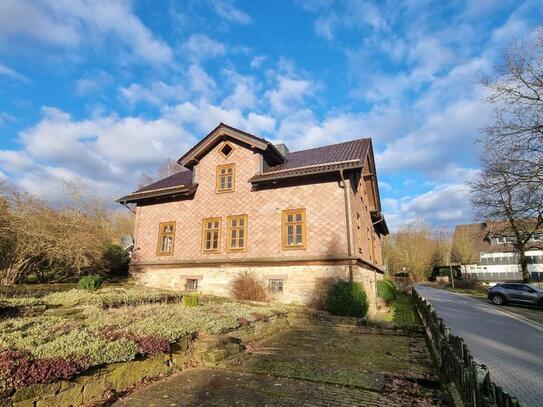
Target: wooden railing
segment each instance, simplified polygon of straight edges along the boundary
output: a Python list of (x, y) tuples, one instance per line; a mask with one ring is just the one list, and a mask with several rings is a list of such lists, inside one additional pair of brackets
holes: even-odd
[(429, 302), (416, 291), (415, 287), (412, 289), (415, 305), (427, 332), (439, 367), (441, 376), (446, 382), (454, 384), (464, 405), (468, 407), (524, 407), (525, 403), (511, 396), (490, 379), (490, 373), (486, 367), (475, 362), (467, 346), (462, 338), (451, 334), (450, 330), (438, 316)]

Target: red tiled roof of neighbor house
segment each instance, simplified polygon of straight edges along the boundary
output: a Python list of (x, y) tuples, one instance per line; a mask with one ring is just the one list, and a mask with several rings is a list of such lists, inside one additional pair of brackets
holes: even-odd
[[(507, 222), (496, 222), (486, 221), (488, 222), (470, 224), (456, 225), (453, 236), (453, 250), (456, 245), (469, 244), (472, 259), (479, 259), (480, 253), (482, 252), (486, 253), (511, 252), (515, 251), (514, 247), (509, 243), (492, 244), (489, 237), (498, 236), (512, 236)], [(527, 243), (527, 249), (543, 249), (543, 242), (536, 241)]]

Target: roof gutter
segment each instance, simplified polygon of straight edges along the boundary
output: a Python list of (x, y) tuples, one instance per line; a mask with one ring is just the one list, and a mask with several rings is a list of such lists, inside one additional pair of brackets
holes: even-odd
[(127, 203), (125, 202), (127, 201), (123, 201), (119, 203), (121, 203), (121, 205), (122, 205), (128, 209), (128, 210), (134, 214), (136, 214), (136, 211), (129, 207)]
[[(331, 169), (327, 168), (314, 171), (309, 171), (305, 173), (298, 173), (282, 175), (274, 175), (280, 172), (279, 171), (269, 173), (269, 176), (260, 176), (256, 179), (252, 180), (250, 178), (249, 182), (253, 183), (257, 183), (268, 182), (286, 179), (293, 178), (298, 178), (308, 176), (318, 175), (322, 174), (335, 173), (338, 169), (337, 167)], [(346, 170), (362, 168), (362, 164), (358, 163), (355, 165), (348, 165), (343, 167), (339, 169), (341, 171)], [(281, 172), (296, 171), (300, 169), (295, 168), (293, 169), (285, 170)], [(265, 172), (263, 175), (267, 175)]]
[[(340, 186), (344, 191), (345, 214), (346, 224), (347, 242), (348, 256), (351, 257), (352, 255), (351, 228), (350, 230), (351, 220), (351, 216), (350, 204), (347, 185), (345, 181), (344, 174), (344, 168), (340, 169), (339, 168), (339, 172), (341, 180)], [(348, 260), (349, 274), (349, 281), (353, 283), (353, 271), (352, 260)]]

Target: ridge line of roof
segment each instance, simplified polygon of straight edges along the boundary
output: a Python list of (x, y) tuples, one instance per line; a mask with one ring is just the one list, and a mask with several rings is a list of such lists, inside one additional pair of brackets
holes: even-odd
[(338, 143), (329, 144), (317, 147), (314, 147), (302, 150), (293, 151), (289, 151), (289, 154), (286, 154), (288, 158), (288, 155), (303, 152), (324, 148), (341, 145), (344, 144), (351, 143), (359, 141), (365, 141), (365, 140), (369, 141), (372, 139), (368, 137), (363, 137), (365, 138), (359, 138), (346, 141), (345, 141)]

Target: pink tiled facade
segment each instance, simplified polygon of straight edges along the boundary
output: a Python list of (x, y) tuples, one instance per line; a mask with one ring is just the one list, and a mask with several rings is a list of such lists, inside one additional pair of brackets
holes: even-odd
[[(186, 260), (199, 260), (280, 257), (319, 256), (347, 255), (347, 243), (345, 231), (345, 211), (343, 191), (336, 182), (332, 182), (286, 187), (256, 191), (252, 191), (248, 179), (258, 172), (260, 161), (259, 154), (237, 144), (234, 151), (226, 158), (219, 153), (220, 143), (200, 161), (196, 168), (198, 189), (193, 199), (153, 205), (137, 207), (135, 237), (138, 250), (135, 254), (138, 261), (176, 262)], [(285, 209), (305, 208), (307, 219), (307, 250), (281, 250), (281, 212)], [(226, 216), (248, 214), (248, 241), (246, 253), (226, 253)], [(202, 219), (221, 216), (222, 222), (220, 254), (203, 254), (201, 249), (202, 239)], [(157, 241), (160, 222), (176, 221), (175, 247), (173, 256), (157, 256)], [(216, 166), (235, 163), (235, 191), (227, 193), (216, 193)]]
[[(193, 168), (193, 182), (199, 184), (193, 196), (167, 202), (138, 204), (136, 209), (135, 238), (132, 271), (139, 280), (147, 285), (184, 290), (186, 279), (198, 279), (198, 291), (228, 296), (231, 281), (239, 271), (249, 270), (259, 275), (263, 280), (280, 279), (284, 281), (284, 292), (276, 297), (278, 301), (305, 303), (312, 301), (320, 281), (332, 278), (348, 278), (350, 261), (354, 278), (364, 284), (371, 297), (375, 292), (375, 281), (381, 277), (381, 236), (374, 231), (370, 214), (372, 202), (366, 190), (366, 184), (362, 178), (356, 193), (349, 182), (345, 183), (348, 199), (346, 203), (343, 185), (337, 177), (319, 178), (309, 181), (284, 183), (256, 189), (248, 179), (262, 171), (262, 153), (242, 143), (229, 140), (234, 149), (226, 158), (220, 151), (224, 142), (219, 142), (203, 156)], [(282, 211), (290, 209), (306, 209), (306, 248), (286, 251), (282, 246)], [(247, 215), (247, 246), (244, 252), (230, 253), (226, 251), (226, 217), (235, 215)], [(204, 218), (221, 218), (221, 235), (219, 253), (202, 253), (202, 223)], [(160, 222), (176, 222), (173, 255), (160, 255), (157, 250)], [(225, 164), (235, 164), (235, 191), (226, 193), (216, 193), (217, 167)], [(351, 257), (349, 251), (347, 227), (350, 231)], [(347, 224), (346, 209), (349, 214), (350, 224)]]

